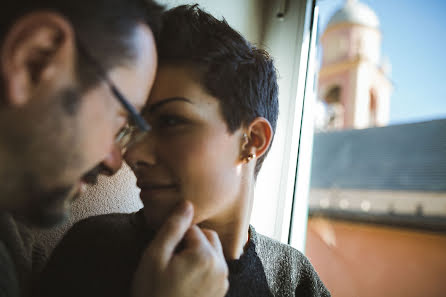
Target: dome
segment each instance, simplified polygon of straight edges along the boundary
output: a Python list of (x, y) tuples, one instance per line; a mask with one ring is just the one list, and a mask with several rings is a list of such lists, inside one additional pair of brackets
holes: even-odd
[(362, 3), (357, 0), (347, 0), (343, 8), (339, 9), (331, 18), (327, 26), (328, 27), (341, 23), (350, 23), (362, 25), (369, 27), (375, 28), (379, 28), (379, 20), (377, 16), (373, 10), (366, 5)]

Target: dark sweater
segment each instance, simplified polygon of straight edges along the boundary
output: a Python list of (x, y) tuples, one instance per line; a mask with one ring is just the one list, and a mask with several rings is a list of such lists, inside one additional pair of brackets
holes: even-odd
[(38, 273), (39, 269), (43, 264), (46, 257), (44, 250), (35, 244), (34, 237), (31, 229), (23, 223), (17, 220), (10, 214), (6, 212), (0, 212), (0, 296), (27, 296), (29, 287), (34, 274)]
[[(94, 297), (129, 296), (131, 281), (141, 254), (153, 236), (146, 228), (142, 212), (133, 214), (115, 214), (92, 217), (75, 224), (56, 248), (51, 256), (36, 290), (39, 296), (49, 297), (70, 296), (90, 296)], [(308, 260), (300, 252), (288, 246), (256, 233), (254, 228), (250, 227), (250, 241), (243, 255), (238, 260), (228, 261), (230, 287), (226, 296), (260, 297), (265, 296), (330, 296)]]
[(5, 245), (0, 240), (0, 297), (19, 297), (19, 284), (18, 282), (14, 264)]

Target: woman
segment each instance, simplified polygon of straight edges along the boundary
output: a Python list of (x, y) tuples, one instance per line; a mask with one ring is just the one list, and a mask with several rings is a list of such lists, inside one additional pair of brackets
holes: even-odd
[[(159, 67), (155, 83), (143, 114), (152, 127), (152, 131), (142, 140), (128, 150), (124, 157), (136, 176), (144, 209), (136, 214), (117, 214), (90, 218), (75, 225), (56, 250), (44, 276), (53, 288), (45, 291), (46, 296), (54, 296), (69, 292), (75, 292), (84, 296), (122, 296), (130, 287), (131, 276), (135, 269), (142, 250), (164, 219), (180, 201), (189, 200), (194, 204), (194, 224), (218, 232), (229, 268), (230, 288), (226, 296), (330, 296), (308, 260), (295, 249), (258, 234), (249, 224), (256, 178), (273, 139), (278, 113), (278, 93), (276, 73), (272, 60), (267, 53), (252, 46), (224, 21), (219, 21), (195, 6), (181, 6), (166, 12), (163, 21), (164, 25), (159, 42)], [(83, 253), (82, 243), (92, 238), (95, 246), (88, 246), (88, 252)], [(68, 265), (59, 259), (72, 259)], [(54, 288), (55, 282), (61, 289)]]

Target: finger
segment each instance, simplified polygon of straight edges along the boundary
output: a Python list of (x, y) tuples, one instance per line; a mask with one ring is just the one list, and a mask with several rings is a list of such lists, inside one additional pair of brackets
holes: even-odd
[(193, 207), (191, 203), (187, 201), (185, 201), (176, 208), (159, 230), (153, 241), (151, 243), (147, 252), (151, 253), (151, 257), (157, 261), (160, 266), (167, 266), (173, 254), (176, 247), (184, 237), (192, 222), (193, 216)]
[(202, 228), (201, 230), (206, 237), (209, 242), (214, 249), (216, 250), (219, 255), (223, 255), (223, 250), (221, 242), (218, 235), (215, 231), (208, 229)]
[(211, 245), (206, 236), (203, 232), (198, 226), (194, 225), (187, 232), (182, 242), (183, 248), (180, 254), (184, 256), (187, 255), (191, 261), (203, 260), (207, 259), (213, 256), (210, 256), (216, 252), (213, 252), (214, 248)]
[[(219, 238), (218, 233), (212, 230), (208, 229), (201, 229), (204, 234), (207, 238), (210, 244), (213, 248), (219, 260), (218, 261), (220, 269), (219, 271), (223, 278), (227, 281), (228, 274), (229, 272), (225, 258), (221, 242)], [(227, 289), (227, 287), (226, 289), (223, 283), (223, 288), (226, 293)]]
[(211, 264), (218, 259), (214, 257), (216, 253), (206, 237), (199, 227), (194, 224), (187, 232), (182, 242), (182, 250), (176, 254), (176, 260), (184, 262), (190, 267), (198, 267), (200, 271), (206, 271)]
[(194, 250), (198, 248), (204, 248), (205, 246), (209, 246), (209, 243), (207, 238), (200, 228), (198, 226), (194, 225), (189, 228), (189, 229), (186, 234), (185, 234), (183, 243), (184, 245), (184, 250), (187, 251)]

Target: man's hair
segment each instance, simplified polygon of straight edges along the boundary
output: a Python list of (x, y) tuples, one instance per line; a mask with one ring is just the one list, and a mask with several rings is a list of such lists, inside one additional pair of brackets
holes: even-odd
[[(158, 43), (158, 49), (160, 64), (181, 64), (190, 65), (197, 68), (202, 86), (213, 96), (219, 100), (222, 115), (231, 134), (244, 125), (249, 125), (256, 117), (263, 117), (268, 120), (275, 132), (278, 114), (278, 91), (276, 70), (271, 57), (267, 52), (252, 45), (237, 32), (229, 26), (225, 20), (219, 20), (202, 10), (196, 5), (183, 5), (167, 11), (163, 14), (162, 28)], [(255, 176), (257, 176), (268, 150), (256, 163)]]
[[(99, 63), (105, 71), (109, 70), (126, 62), (134, 56), (130, 39), (132, 31), (138, 23), (147, 23), (156, 37), (160, 29), (163, 7), (150, 0), (90, 0), (86, 1), (78, 0), (14, 0), (5, 5), (0, 11), (0, 45), (3, 44), (5, 38), (13, 24), (22, 16), (35, 11), (53, 11), (62, 15), (72, 24), (77, 39)], [(94, 85), (99, 79), (84, 56), (80, 54), (77, 62), (78, 75), (84, 88)]]

